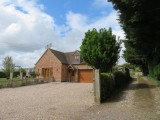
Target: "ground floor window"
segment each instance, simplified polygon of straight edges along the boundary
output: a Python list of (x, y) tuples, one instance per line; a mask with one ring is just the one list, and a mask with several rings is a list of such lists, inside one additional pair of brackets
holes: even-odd
[(52, 77), (53, 75), (53, 68), (42, 68), (42, 76), (45, 77)]

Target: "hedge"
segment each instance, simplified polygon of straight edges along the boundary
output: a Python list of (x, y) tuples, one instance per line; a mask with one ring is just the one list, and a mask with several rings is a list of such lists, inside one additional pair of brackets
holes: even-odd
[(115, 88), (115, 80), (114, 80), (112, 75), (108, 73), (102, 73), (100, 74), (101, 78), (101, 102), (103, 102), (107, 100), (107, 98), (109, 98), (114, 90)]
[(126, 70), (126, 72), (119, 71), (115, 71), (113, 74), (109, 73), (102, 73), (100, 74), (101, 82), (101, 102), (103, 102), (107, 100), (112, 94), (116, 89), (120, 89), (124, 87), (128, 84), (131, 79), (130, 74), (129, 76), (129, 71)]
[(114, 74), (115, 84), (116, 82), (115, 87), (116, 88), (118, 89), (124, 87), (130, 80), (131, 79), (129, 74), (127, 73), (129, 72), (116, 71), (112, 74)]
[(6, 76), (4, 72), (0, 72), (0, 78), (6, 78)]

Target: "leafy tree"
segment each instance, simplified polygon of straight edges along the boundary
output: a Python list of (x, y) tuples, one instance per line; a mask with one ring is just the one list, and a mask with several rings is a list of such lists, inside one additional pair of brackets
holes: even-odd
[[(111, 2), (112, 2), (114, 7), (119, 13), (119, 21), (122, 27), (126, 34), (126, 39), (127, 37), (128, 41), (132, 42), (132, 45), (129, 46), (134, 49), (133, 51), (138, 55), (142, 56), (142, 57), (147, 65), (144, 66), (150, 66), (150, 67), (158, 65), (160, 62), (160, 53), (159, 55), (160, 48), (160, 44), (159, 40), (160, 36), (160, 24), (159, 26), (160, 20), (160, 8), (159, 1), (143, 0), (107, 0)], [(132, 49), (128, 50), (129, 51)]]
[(35, 78), (37, 75), (35, 71), (30, 71), (29, 73), (31, 77)]
[(20, 70), (18, 70), (22, 73), (22, 77), (25, 77), (26, 75), (26, 70), (24, 68), (20, 68)]
[(4, 58), (3, 63), (3, 71), (6, 75), (6, 76), (8, 79), (11, 72), (13, 73), (15, 67), (15, 63), (14, 65), (12, 57), (8, 56)]
[(146, 59), (144, 55), (141, 55), (139, 51), (131, 46), (131, 41), (125, 40), (123, 41), (125, 46), (126, 50), (124, 50), (123, 58), (124, 57), (126, 61), (127, 62), (133, 64), (140, 67), (140, 68), (144, 75), (147, 75), (148, 73), (148, 68), (147, 64), (148, 66)]
[(119, 57), (120, 47), (120, 41), (117, 42), (116, 40), (116, 36), (112, 34), (112, 30), (110, 27), (108, 30), (104, 28), (98, 31), (95, 29), (91, 30), (87, 30), (89, 31), (85, 33), (85, 36), (82, 42), (82, 44), (80, 48), (81, 49), (80, 53), (82, 57), (83, 60), (89, 65), (94, 67), (98, 69), (101, 69), (102, 72), (110, 71), (112, 67), (117, 61)]
[(20, 74), (20, 72), (18, 71), (14, 71), (13, 76), (14, 77), (18, 77)]

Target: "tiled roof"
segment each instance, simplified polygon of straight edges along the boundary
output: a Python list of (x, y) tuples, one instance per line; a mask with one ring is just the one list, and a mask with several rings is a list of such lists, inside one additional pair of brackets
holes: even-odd
[[(51, 49), (47, 49), (49, 50), (58, 58), (61, 63), (66, 64), (86, 64), (82, 61), (75, 63), (73, 59), (73, 55), (77, 53), (77, 51), (80, 52), (77, 50), (73, 52), (66, 52), (66, 53)], [(46, 49), (46, 52), (45, 52), (37, 62), (36, 65), (38, 62), (39, 60), (40, 62), (40, 60), (42, 57), (47, 51)]]
[(67, 61), (65, 53), (51, 49), (50, 49), (53, 54), (63, 63), (67, 63), (68, 65), (68, 59)]
[[(61, 63), (71, 64), (75, 64), (73, 62), (73, 58), (72, 57), (76, 51), (72, 52), (67, 52), (65, 53), (51, 49), (50, 49), (53, 54), (61, 61)], [(79, 62), (78, 64), (80, 64)]]
[(66, 52), (68, 53), (64, 53), (68, 63), (69, 64), (73, 63), (72, 62), (72, 54), (73, 56), (74, 52)]

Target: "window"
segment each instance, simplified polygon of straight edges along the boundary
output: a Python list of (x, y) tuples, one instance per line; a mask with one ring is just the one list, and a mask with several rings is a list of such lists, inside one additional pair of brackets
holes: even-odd
[(79, 60), (79, 55), (75, 55), (75, 60)]

